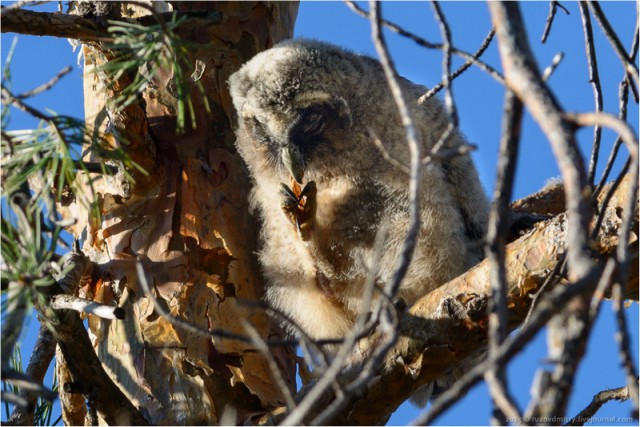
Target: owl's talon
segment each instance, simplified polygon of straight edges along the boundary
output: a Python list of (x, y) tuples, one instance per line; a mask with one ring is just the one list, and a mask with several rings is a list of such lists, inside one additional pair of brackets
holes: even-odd
[(317, 208), (317, 202), (316, 198), (317, 192), (315, 181), (311, 181), (306, 184), (302, 190), (297, 189), (300, 193), (299, 198), (296, 194), (288, 185), (281, 183), (280, 185), (281, 207), (291, 222), (296, 228), (301, 239), (305, 241), (309, 239), (312, 228), (315, 221), (315, 217)]
[(309, 240), (312, 229), (315, 222), (315, 218), (317, 209), (317, 189), (315, 181), (309, 181), (301, 191), (300, 199), (302, 202), (302, 210), (296, 219), (296, 225), (300, 238), (305, 241)]
[(289, 200), (286, 201), (293, 201), (296, 205), (299, 201), (299, 199), (291, 189), (286, 184), (282, 183), (280, 185), (280, 195)]

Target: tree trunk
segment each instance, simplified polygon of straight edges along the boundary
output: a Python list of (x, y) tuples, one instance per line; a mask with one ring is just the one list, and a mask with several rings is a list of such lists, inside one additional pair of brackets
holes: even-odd
[[(83, 249), (95, 265), (91, 281), (82, 288), (85, 294), (102, 303), (117, 305), (127, 311), (125, 320), (106, 320), (90, 316), (88, 322), (93, 345), (107, 372), (151, 424), (217, 424), (228, 406), (235, 407), (238, 422), (251, 422), (273, 408), (284, 405), (283, 393), (274, 383), (266, 358), (251, 344), (234, 339), (203, 336), (157, 314), (152, 301), (145, 295), (136, 271), (136, 261), (141, 263), (150, 289), (169, 313), (204, 330), (222, 330), (246, 336), (242, 320), (248, 321), (265, 338), (279, 336), (279, 330), (262, 311), (242, 304), (242, 300), (257, 301), (263, 296), (263, 285), (255, 257), (257, 228), (248, 205), (249, 177), (234, 147), (234, 112), (226, 84), (228, 77), (255, 54), (292, 35), (298, 3), (286, 2), (171, 2), (176, 10), (209, 10), (216, 19), (196, 18), (178, 28), (182, 38), (194, 43), (187, 60), (198, 73), (211, 109), (207, 114), (200, 90), (191, 90), (197, 126), (176, 134), (176, 103), (173, 70), (162, 70), (140, 99), (120, 113), (110, 111), (106, 101), (117, 94), (118, 87), (105, 87), (95, 67), (103, 63), (105, 56), (99, 45), (85, 45), (85, 111), (87, 124), (124, 149), (149, 175), (135, 174), (136, 184), (129, 185), (120, 177), (93, 177), (101, 219), (93, 220), (87, 205), (78, 201), (69, 207), (69, 214), (79, 219), (72, 232), (84, 241)], [(273, 347), (273, 359), (278, 363), (289, 386), (295, 388), (295, 356), (291, 347)], [(125, 75), (117, 84), (127, 84)]]

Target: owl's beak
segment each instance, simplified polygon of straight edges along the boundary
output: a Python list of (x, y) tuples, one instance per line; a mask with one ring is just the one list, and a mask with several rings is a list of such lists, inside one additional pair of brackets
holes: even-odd
[(301, 154), (298, 148), (290, 145), (287, 145), (282, 148), (282, 159), (283, 163), (289, 172), (291, 176), (295, 179), (297, 183), (302, 184), (303, 175), (304, 169), (304, 162)]

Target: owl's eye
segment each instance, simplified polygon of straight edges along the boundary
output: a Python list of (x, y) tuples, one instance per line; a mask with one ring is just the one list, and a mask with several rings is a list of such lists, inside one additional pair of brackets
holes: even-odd
[(323, 115), (320, 111), (314, 110), (307, 110), (302, 113), (302, 116), (299, 124), (299, 128), (305, 135), (309, 136), (313, 136), (318, 134), (322, 132), (325, 124)]
[(249, 129), (255, 140), (263, 144), (268, 145), (272, 145), (273, 143), (271, 137), (267, 131), (266, 126), (255, 117), (250, 117), (252, 118), (245, 119), (245, 125)]

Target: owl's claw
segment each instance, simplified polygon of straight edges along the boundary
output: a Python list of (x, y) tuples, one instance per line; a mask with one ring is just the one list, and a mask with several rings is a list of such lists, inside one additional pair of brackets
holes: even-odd
[(299, 198), (295, 194), (286, 184), (282, 183), (280, 185), (280, 194), (282, 197), (281, 203), (281, 207), (286, 210), (293, 210), (297, 207), (299, 202)]
[[(283, 210), (291, 222), (295, 225), (299, 235), (303, 241), (307, 241), (310, 237), (310, 233), (313, 228), (317, 207), (317, 202), (316, 198), (317, 192), (317, 188), (314, 181), (309, 181), (300, 192), (299, 188), (292, 189), (285, 184), (281, 184), (280, 193), (282, 197), (281, 206)], [(295, 190), (299, 190), (299, 196), (297, 196)]]

